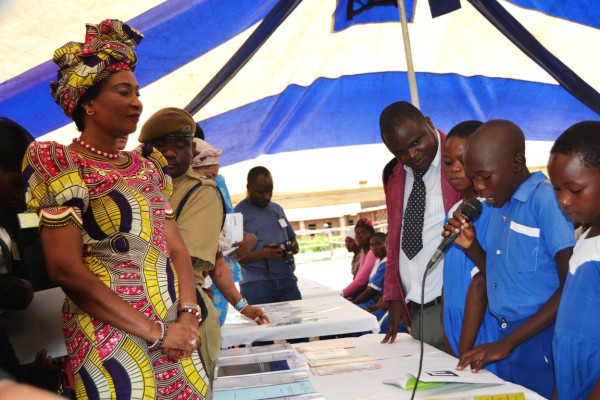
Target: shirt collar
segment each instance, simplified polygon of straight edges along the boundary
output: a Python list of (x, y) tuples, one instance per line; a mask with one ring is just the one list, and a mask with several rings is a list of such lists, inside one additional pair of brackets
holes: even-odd
[(547, 178), (543, 172), (539, 171), (531, 174), (517, 189), (510, 198), (524, 203), (526, 202), (540, 183), (547, 181)]

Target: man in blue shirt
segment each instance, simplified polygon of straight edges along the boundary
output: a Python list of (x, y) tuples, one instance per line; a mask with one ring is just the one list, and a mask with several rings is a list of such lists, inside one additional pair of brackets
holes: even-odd
[(244, 231), (255, 234), (258, 242), (249, 254), (238, 260), (242, 267), (242, 280), (240, 284), (240, 291), (250, 304), (260, 304), (302, 299), (297, 284), (297, 279), (294, 274), (295, 266), (293, 255), (299, 252), (295, 234), (289, 223), (282, 207), (271, 201), (273, 189), (273, 180), (269, 170), (260, 166), (251, 169), (248, 174), (247, 181), (247, 197), (236, 206), (234, 210), (243, 214)]
[[(483, 344), (462, 355), (458, 369), (470, 365), (474, 373), (490, 362), (497, 361), (498, 377), (525, 386), (547, 398), (551, 397), (554, 386), (554, 369), (551, 349), (556, 315), (574, 243), (573, 225), (560, 210), (551, 186), (542, 172), (531, 174), (525, 164), (525, 142), (523, 133), (518, 126), (508, 121), (492, 119), (478, 128), (467, 143), (464, 155), (464, 164), (476, 191), (493, 207), (483, 245), (476, 240), (473, 225), (457, 212), (448, 223), (455, 229), (463, 229), (455, 243), (464, 248), (486, 279), (490, 312), (497, 318), (500, 338), (497, 342)], [(466, 320), (463, 329), (479, 329), (474, 326), (467, 326)], [(467, 297), (467, 311), (470, 303)]]

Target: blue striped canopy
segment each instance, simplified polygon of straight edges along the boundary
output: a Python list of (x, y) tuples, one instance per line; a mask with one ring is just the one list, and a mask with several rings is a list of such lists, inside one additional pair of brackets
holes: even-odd
[[(2, 55), (0, 75), (0, 114), (19, 122), (38, 138), (68, 142), (77, 132), (49, 95), (49, 82), (57, 76), (51, 59), (54, 49), (71, 40), (83, 41), (86, 23), (97, 23), (106, 18), (120, 18), (146, 35), (138, 50), (139, 60), (136, 72), (145, 108), (141, 123), (162, 106), (187, 107), (201, 124), (213, 146), (223, 149), (222, 166), (266, 154), (332, 147), (380, 143), (378, 120), (381, 110), (391, 102), (410, 99), (403, 44), (397, 6), (391, 5), (364, 7), (370, 0), (183, 0), (131, 2), (62, 0), (58, 3), (35, 0), (26, 2), (8, 1), (0, 4), (0, 47)], [(459, 9), (432, 19), (430, 6), (442, 0), (405, 0), (421, 110), (443, 131), (466, 119), (510, 119), (522, 127), (528, 140), (551, 140), (576, 121), (598, 118), (600, 110), (600, 21), (600, 2), (592, 0), (463, 0)]]

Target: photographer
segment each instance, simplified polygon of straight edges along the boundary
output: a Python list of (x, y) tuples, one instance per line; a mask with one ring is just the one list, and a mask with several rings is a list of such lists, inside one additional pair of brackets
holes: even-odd
[(263, 167), (254, 167), (249, 171), (247, 181), (247, 197), (235, 207), (235, 212), (243, 213), (244, 225), (244, 231), (256, 234), (257, 242), (251, 252), (242, 258), (238, 259), (242, 267), (242, 280), (240, 284), (241, 294), (252, 304), (259, 304), (297, 300), (301, 298), (294, 272), (295, 268), (294, 255), (299, 252), (295, 234), (281, 206), (271, 201), (273, 190), (273, 180), (269, 171)]

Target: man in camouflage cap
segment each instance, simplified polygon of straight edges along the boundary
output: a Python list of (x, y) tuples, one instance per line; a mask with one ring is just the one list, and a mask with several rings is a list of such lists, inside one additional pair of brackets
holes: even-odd
[[(218, 241), (223, 222), (224, 208), (222, 200), (214, 180), (207, 179), (193, 172), (190, 164), (195, 152), (193, 141), (196, 124), (191, 115), (182, 109), (174, 108), (164, 108), (152, 115), (142, 128), (138, 140), (145, 145), (151, 145), (160, 151), (168, 162), (169, 174), (173, 180), (173, 193), (170, 200), (180, 232), (191, 256), (197, 290), (203, 299), (208, 311), (200, 330), (202, 341), (201, 350), (210, 379), (214, 377), (214, 368), (220, 352), (221, 340), (218, 312), (212, 302), (210, 294), (201, 289), (208, 274), (227, 300), (232, 304), (237, 304), (243, 299), (234, 283), (227, 264), (218, 250)], [(258, 323), (266, 322), (262, 316), (264, 312), (259, 308), (248, 305), (240, 312)]]

